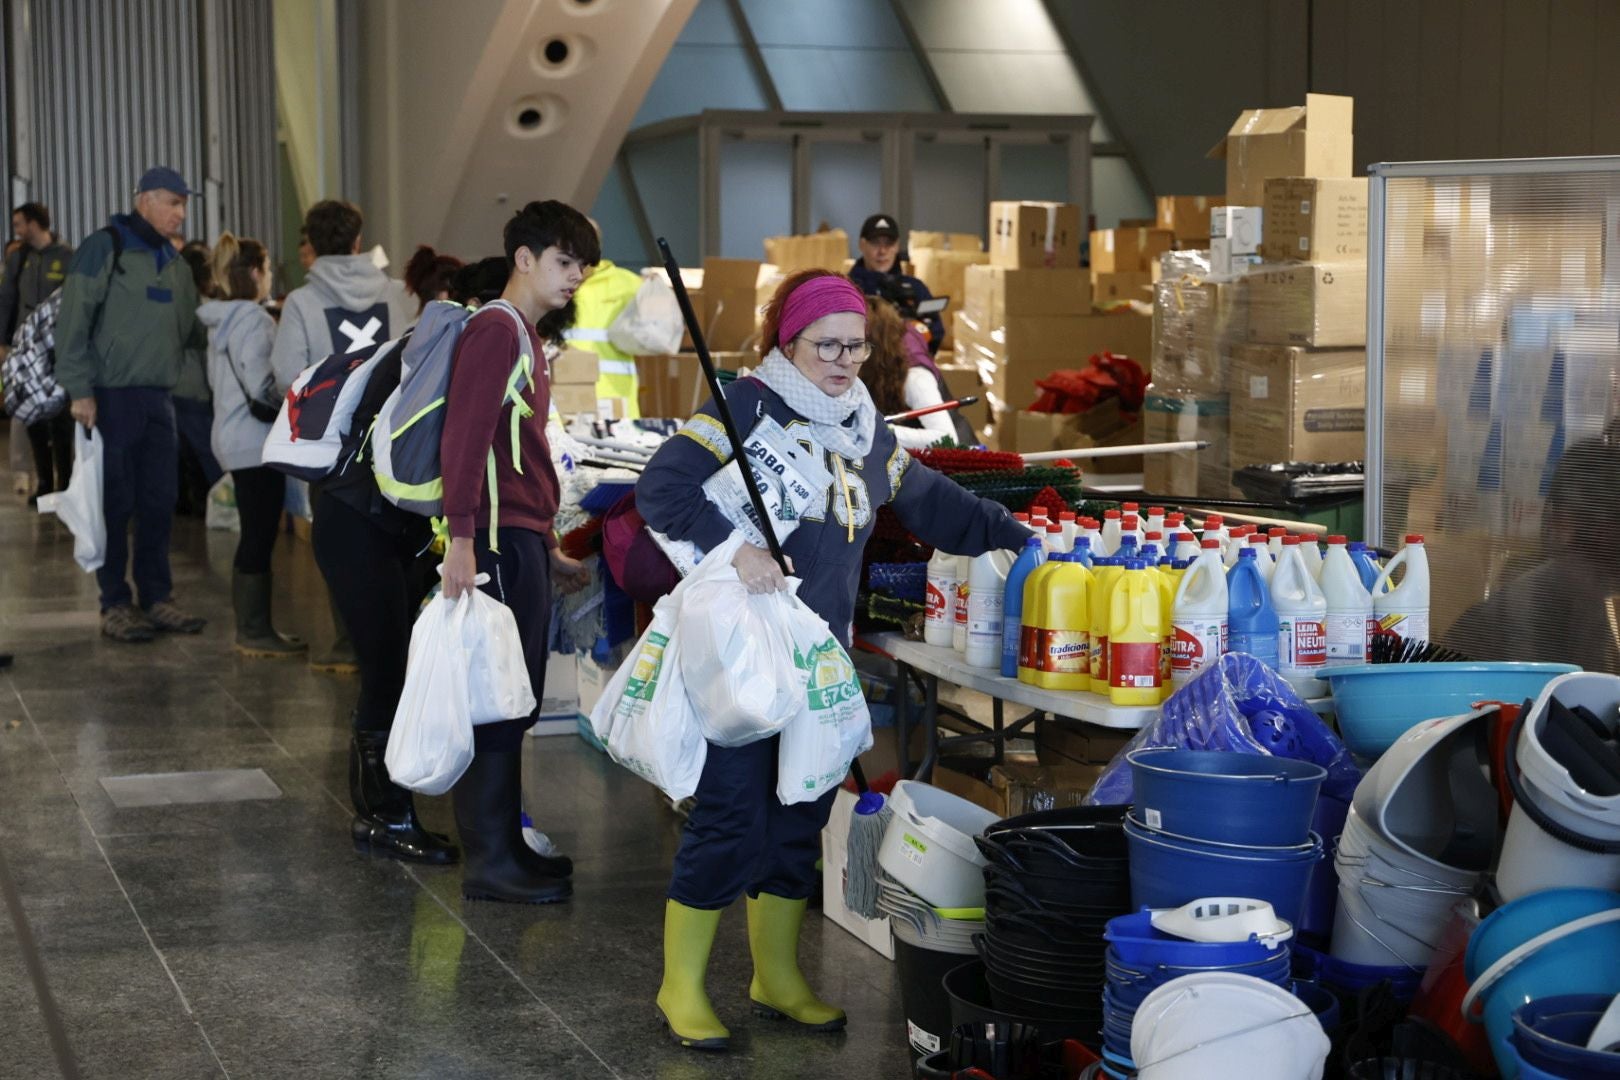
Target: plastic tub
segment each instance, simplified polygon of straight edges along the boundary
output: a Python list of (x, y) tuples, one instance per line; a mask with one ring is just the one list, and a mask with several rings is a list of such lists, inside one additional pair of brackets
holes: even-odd
[(1476, 1003), (1482, 1003), (1484, 1021), (1498, 1069), (1511, 1080), (1519, 1064), (1510, 1045), (1514, 1029), (1512, 1017), (1516, 1008), (1544, 997), (1578, 994), (1613, 994), (1620, 990), (1620, 894), (1599, 889), (1552, 889), (1512, 901), (1485, 918), (1471, 938), (1465, 956), (1465, 970), (1471, 985), (1460, 1007), (1464, 1016), (1477, 1017)]
[(1321, 839), (1313, 834), (1310, 843), (1293, 847), (1238, 849), (1217, 847), (1203, 842), (1170, 838), (1129, 819), (1125, 828), (1131, 851), (1130, 877), (1133, 903), (1138, 907), (1176, 907), (1204, 896), (1243, 896), (1270, 902), (1278, 916), (1294, 924), (1299, 918), (1311, 872), (1323, 855)]
[(1164, 932), (1154, 926), (1150, 910), (1117, 917), (1108, 922), (1104, 937), (1110, 943), (1112, 956), (1123, 966), (1167, 966), (1211, 969), (1232, 967), (1280, 958), (1286, 962), (1287, 950), (1281, 940), (1259, 939), (1252, 935), (1247, 940), (1223, 942), (1193, 941)]
[(1240, 845), (1283, 846), (1303, 843), (1309, 835), (1315, 804), (1327, 770), (1309, 762), (1263, 754), (1166, 748), (1148, 748), (1131, 751), (1126, 757), (1131, 764), (1135, 805), (1132, 815), (1154, 829), (1197, 839)]
[(972, 838), (997, 819), (994, 813), (955, 795), (916, 781), (898, 781), (888, 801), (894, 813), (879, 849), (879, 865), (900, 884), (935, 907), (950, 908), (984, 907), (983, 859)]
[(1132, 1054), (1141, 1080), (1200, 1080), (1233, 1074), (1233, 1063), (1240, 1062), (1244, 1080), (1319, 1080), (1331, 1044), (1313, 1012), (1287, 989), (1242, 975), (1214, 973), (1178, 978), (1157, 989), (1137, 1012), (1132, 1035)]
[(895, 940), (895, 958), (908, 1039), (914, 1056), (931, 1054), (947, 1047), (952, 1028), (950, 1002), (943, 986), (943, 977), (967, 959), (960, 953), (927, 949), (914, 944), (897, 934)]
[(1330, 683), (1341, 737), (1352, 752), (1365, 759), (1376, 759), (1405, 732), (1420, 721), (1470, 712), (1476, 701), (1520, 702), (1537, 696), (1551, 679), (1581, 669), (1570, 664), (1498, 662), (1370, 664), (1326, 668), (1322, 676)]
[(1388, 981), (1396, 998), (1403, 1002), (1409, 1002), (1417, 994), (1423, 973), (1403, 966), (1368, 965), (1346, 962), (1296, 941), (1292, 950), (1292, 969), (1297, 978), (1319, 983), (1330, 988), (1352, 994)]
[(1592, 995), (1569, 995), (1541, 998), (1514, 1011), (1512, 1045), (1521, 1064), (1521, 1077), (1525, 1066), (1541, 1070), (1545, 1075), (1588, 1078), (1592, 1080), (1620, 1077), (1620, 1052), (1589, 1050), (1586, 1045), (1596, 1026), (1613, 999), (1613, 995), (1596, 994)]

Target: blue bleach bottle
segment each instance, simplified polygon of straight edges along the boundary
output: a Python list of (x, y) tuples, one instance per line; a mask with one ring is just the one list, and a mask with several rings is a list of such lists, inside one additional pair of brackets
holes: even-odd
[(1090, 545), (1090, 539), (1082, 535), (1077, 535), (1074, 541), (1074, 547), (1070, 553), (1072, 557), (1071, 561), (1079, 562), (1089, 569), (1093, 564), (1093, 557)]
[(1280, 621), (1271, 599), (1268, 585), (1257, 563), (1257, 552), (1246, 546), (1239, 554), (1238, 561), (1228, 574), (1228, 596), (1229, 652), (1248, 653), (1275, 669), (1279, 663), (1278, 640)]
[(1008, 572), (1004, 594), (1003, 625), (1000, 672), (1003, 677), (1016, 678), (1018, 673), (1018, 661), (1023, 612), (1024, 584), (1029, 575), (1047, 559), (1042, 536), (1030, 536)]
[(1366, 543), (1361, 541), (1352, 541), (1348, 546), (1349, 556), (1361, 580), (1363, 587), (1367, 589), (1370, 596), (1382, 569), (1376, 557), (1369, 549)]

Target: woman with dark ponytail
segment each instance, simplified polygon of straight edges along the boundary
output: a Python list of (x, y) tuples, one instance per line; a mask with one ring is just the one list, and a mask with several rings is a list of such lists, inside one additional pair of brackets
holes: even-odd
[(407, 263), (404, 273), (404, 282), (408, 291), (418, 299), (418, 316), (430, 300), (450, 299), (452, 278), (464, 265), (462, 260), (450, 255), (437, 253), (431, 246), (420, 245)]

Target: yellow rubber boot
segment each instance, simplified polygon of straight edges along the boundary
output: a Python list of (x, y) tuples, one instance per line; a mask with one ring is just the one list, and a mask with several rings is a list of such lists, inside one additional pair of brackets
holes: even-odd
[(682, 1046), (699, 1050), (722, 1051), (728, 1049), (730, 1033), (715, 1014), (705, 989), (705, 974), (721, 911), (697, 909), (669, 900), (666, 905), (663, 980), (656, 999), (661, 1018), (673, 1040)]
[(750, 992), (755, 1014), (768, 1019), (788, 1019), (813, 1031), (826, 1032), (842, 1030), (847, 1023), (844, 1011), (820, 1000), (805, 981), (798, 964), (798, 940), (808, 901), (788, 899), (764, 893), (747, 900), (749, 940), (754, 969)]

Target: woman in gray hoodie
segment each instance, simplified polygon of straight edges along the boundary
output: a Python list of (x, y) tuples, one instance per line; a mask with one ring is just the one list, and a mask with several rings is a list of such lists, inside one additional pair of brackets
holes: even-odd
[(262, 449), (278, 407), (280, 392), (270, 361), (276, 326), (262, 304), (271, 292), (271, 268), (264, 244), (226, 232), (219, 238), (212, 257), (214, 298), (199, 306), (198, 318), (209, 330), (208, 375), (214, 389), (211, 445), (218, 462), (232, 475), (240, 521), (240, 537), (234, 560), (232, 596), (236, 623), (235, 649), (246, 656), (271, 658), (292, 656), (308, 651), (306, 642), (277, 632), (271, 622), (272, 590), (271, 558), (282, 515), (286, 480), (283, 473), (262, 464)]

